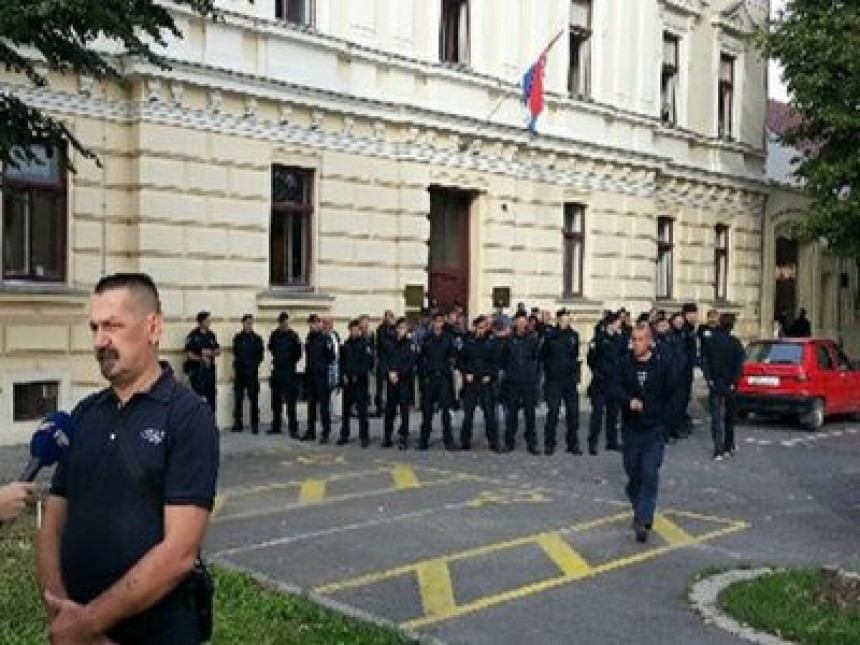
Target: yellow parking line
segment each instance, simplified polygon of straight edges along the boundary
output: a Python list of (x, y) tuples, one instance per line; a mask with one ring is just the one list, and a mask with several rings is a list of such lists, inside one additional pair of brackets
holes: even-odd
[[(269, 482), (264, 484), (238, 487), (227, 489), (223, 492), (229, 493), (232, 498), (240, 497), (296, 487), (301, 487), (307, 479), (300, 480), (290, 480), (278, 482)], [(327, 482), (349, 481), (348, 480), (372, 476), (389, 472), (391, 468), (380, 468), (376, 469), (350, 472), (331, 475), (324, 478)]]
[(445, 616), (456, 610), (449, 568), (446, 562), (442, 559), (436, 559), (423, 562), (416, 567), (416, 573), (423, 607), (426, 616)]
[(581, 556), (557, 533), (540, 535), (535, 542), (566, 576), (581, 576), (587, 574), (592, 568), (585, 559)]
[(321, 502), (325, 496), (326, 486), (327, 482), (324, 480), (307, 480), (302, 483), (299, 495), (299, 504), (304, 505), (316, 504)]
[(654, 517), (653, 530), (671, 545), (683, 546), (692, 543), (694, 538), (676, 524), (672, 522), (663, 515), (658, 515)]
[(403, 464), (397, 464), (392, 468), (391, 473), (394, 483), (395, 489), (412, 489), (422, 487), (413, 469), (409, 465)]

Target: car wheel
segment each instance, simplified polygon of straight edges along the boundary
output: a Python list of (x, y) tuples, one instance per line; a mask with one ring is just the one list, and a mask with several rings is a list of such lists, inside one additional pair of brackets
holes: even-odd
[(810, 413), (802, 417), (801, 420), (802, 425), (809, 431), (817, 431), (824, 425), (825, 417), (825, 404), (824, 399), (814, 399)]

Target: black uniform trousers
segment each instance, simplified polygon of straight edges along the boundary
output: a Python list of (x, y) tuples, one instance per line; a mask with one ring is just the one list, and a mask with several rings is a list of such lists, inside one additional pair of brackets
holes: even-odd
[(244, 373), (237, 371), (234, 377), (234, 429), (241, 429), (243, 424), (243, 413), (244, 397), (246, 392), (248, 397), (250, 406), (250, 416), (251, 426), (254, 431), (257, 431), (259, 427), (259, 391), (260, 387), (258, 375), (251, 373)]
[(476, 407), (480, 406), (484, 419), (487, 438), (491, 448), (498, 448), (498, 438), (497, 407), (495, 393), (496, 389), (494, 383), (481, 383), (474, 380), (471, 384), (466, 382), (463, 393), (463, 406), (464, 414), (460, 436), (461, 444), (467, 448), (471, 446), (474, 415)]
[(554, 449), (556, 445), (556, 431), (562, 401), (565, 407), (566, 427), (566, 447), (571, 448), (579, 446), (579, 399), (576, 387), (571, 379), (557, 379), (547, 378), (545, 388), (548, 408), (545, 427), (544, 442), (546, 448)]
[(508, 381), (504, 389), (507, 399), (506, 409), (505, 446), (511, 450), (515, 448), (519, 410), (522, 409), (525, 420), (525, 439), (528, 446), (533, 449), (537, 443), (535, 413), (537, 401), (537, 384), (529, 381)]
[(275, 370), (272, 374), (270, 381), (273, 417), (272, 428), (272, 433), (280, 433), (282, 424), (282, 409), (286, 404), (289, 430), (290, 436), (294, 437), (298, 436), (297, 404), (298, 378), (294, 371), (285, 371)]
[(322, 436), (328, 438), (331, 432), (330, 393), (328, 371), (317, 373), (306, 373), (306, 386), (308, 410), (308, 427), (306, 437), (311, 439), (316, 437), (316, 424), (318, 410), (321, 422)]
[(207, 403), (214, 413), (216, 411), (217, 397), (217, 375), (215, 365), (205, 366), (201, 365), (194, 368), (189, 375), (190, 385), (195, 392), (205, 399)]
[(386, 371), (379, 365), (377, 365), (375, 373), (375, 384), (376, 386), (374, 396), (375, 411), (378, 416), (382, 414), (384, 402), (384, 393), (386, 385)]
[(393, 434), (395, 417), (399, 414), (400, 418), (399, 435), (402, 441), (408, 440), (409, 432), (409, 416), (413, 384), (411, 378), (403, 378), (394, 383), (387, 379), (387, 386), (384, 415), (384, 443), (390, 443)]
[(344, 377), (344, 381), (342, 397), (342, 422), (340, 436), (341, 440), (349, 440), (351, 413), (354, 406), (357, 412), (359, 427), (359, 437), (362, 443), (366, 443), (369, 439), (368, 420), (368, 395), (369, 381), (367, 375), (353, 378)]
[(592, 408), (588, 438), (589, 448), (596, 448), (605, 423), (605, 447), (610, 448), (617, 447), (619, 443), (618, 438), (618, 420), (619, 412), (617, 404), (613, 401), (609, 395), (610, 386), (608, 384), (591, 388), (590, 396)]
[(422, 403), (422, 422), (420, 440), (424, 446), (428, 442), (432, 432), (432, 423), (436, 407), (438, 407), (442, 420), (443, 441), (446, 447), (453, 444), (453, 439), (451, 419), (451, 410), (453, 386), (451, 377), (442, 375), (429, 375), (424, 380)]

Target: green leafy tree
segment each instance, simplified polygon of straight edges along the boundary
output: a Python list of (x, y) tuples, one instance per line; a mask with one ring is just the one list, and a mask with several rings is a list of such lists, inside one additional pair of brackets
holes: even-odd
[(808, 238), (824, 238), (832, 250), (843, 255), (860, 257), (860, 3), (856, 0), (790, 0), (763, 38), (764, 51), (784, 67), (784, 79), (791, 97), (791, 108), (798, 117), (798, 124), (780, 138), (783, 143), (802, 151), (795, 172), (812, 198), (811, 207), (800, 228)]
[[(97, 80), (121, 80), (117, 57), (106, 56), (92, 47), (98, 39), (106, 39), (117, 45), (124, 55), (139, 58), (167, 69), (167, 64), (157, 52), (170, 36), (182, 37), (167, 7), (155, 0), (3, 0), (0, 12), (0, 64), (9, 72), (20, 74), (37, 87), (48, 86), (48, 72), (55, 72), (85, 75)], [(0, 164), (13, 163), (28, 155), (26, 146), (38, 143), (53, 145), (69, 144), (85, 157), (95, 158), (94, 154), (85, 148), (61, 122), (21, 99), (8, 87), (0, 89)], [(214, 0), (174, 0), (173, 4), (187, 6), (203, 16), (214, 16)]]

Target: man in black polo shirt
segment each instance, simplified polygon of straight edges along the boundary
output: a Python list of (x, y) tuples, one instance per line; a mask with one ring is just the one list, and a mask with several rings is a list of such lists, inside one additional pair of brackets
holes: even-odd
[(76, 429), (69, 452), (60, 463), (54, 477), (38, 541), (38, 577), (48, 611), (51, 642), (101, 642), (102, 637), (121, 644), (193, 644), (201, 642), (191, 571), (201, 548), (215, 494), (218, 468), (218, 438), (212, 411), (201, 398), (176, 381), (170, 367), (157, 359), (163, 324), (157, 290), (149, 277), (142, 274), (120, 274), (102, 278), (92, 295), (90, 320), (96, 360), (110, 387), (81, 401), (71, 415)]

